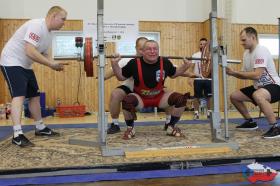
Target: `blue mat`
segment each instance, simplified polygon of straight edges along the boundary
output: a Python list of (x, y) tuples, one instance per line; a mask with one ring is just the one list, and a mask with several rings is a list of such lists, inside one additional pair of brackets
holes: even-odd
[[(0, 179), (0, 185), (3, 186), (19, 185), (34, 184), (45, 184), (78, 183), (92, 182), (103, 181), (109, 181), (132, 180), (136, 180), (154, 178), (167, 178), (182, 177), (195, 176), (210, 175), (236, 173), (241, 173), (246, 167), (246, 165), (224, 165), (220, 166), (216, 166), (195, 168), (181, 170), (165, 170), (143, 171), (139, 171), (107, 173), (101, 173), (78, 175), (56, 176), (33, 177), (27, 178), (8, 178)], [(280, 162), (267, 162), (262, 164), (271, 167), (272, 169), (279, 170), (280, 168)], [(250, 182), (240, 182), (243, 184), (247, 184)], [(214, 184), (217, 186), (222, 184)]]
[[(107, 173), (86, 174), (80, 175), (56, 176), (33, 177), (27, 178), (6, 178), (0, 179), (0, 185), (3, 186), (17, 185), (36, 184), (48, 184), (71, 183), (96, 182), (99, 181), (122, 180), (133, 180), (153, 178), (160, 178), (190, 176), (196, 176), (203, 175), (237, 173), (241, 173), (244, 169), (246, 165), (225, 165), (221, 166), (215, 166), (195, 168), (183, 170), (164, 170), (142, 171), (138, 171)], [(86, 123), (84, 124), (59, 124), (51, 125), (52, 128), (96, 128), (98, 125), (90, 123)], [(0, 139), (6, 138), (12, 134), (12, 127), (8, 126), (0, 126)], [(178, 123), (183, 124), (209, 124), (209, 120), (183, 120)], [(147, 125), (151, 126), (156, 125), (163, 125), (164, 121), (154, 121), (152, 122), (136, 122), (136, 125), (141, 126)], [(268, 124), (265, 118), (261, 118), (256, 120), (260, 128), (269, 128)], [(280, 162), (273, 162), (269, 163), (261, 163), (279, 171), (280, 167)], [(34, 130), (34, 125), (26, 125), (23, 128), (24, 132)], [(240, 124), (245, 120), (241, 119), (230, 119), (229, 122), (231, 123)], [(237, 185), (236, 184), (216, 184), (210, 186), (226, 186)], [(238, 185), (245, 185), (249, 184), (249, 182), (239, 182)], [(121, 126), (125, 126), (122, 122)]]

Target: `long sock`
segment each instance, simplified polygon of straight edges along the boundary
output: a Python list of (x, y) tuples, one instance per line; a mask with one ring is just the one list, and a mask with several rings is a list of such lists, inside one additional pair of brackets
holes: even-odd
[(13, 128), (14, 133), (14, 137), (17, 137), (21, 134), (23, 134), (22, 128), (20, 124), (16, 124), (18, 125), (14, 125)]
[(118, 118), (114, 119), (112, 117), (112, 123), (114, 123), (114, 125), (119, 125), (119, 119)]
[(166, 122), (164, 123), (169, 123), (171, 119), (171, 115), (166, 115)]
[(172, 116), (171, 117), (170, 123), (168, 123), (168, 125), (175, 126), (175, 125), (180, 119), (180, 117)]
[(130, 127), (134, 127), (134, 120), (125, 120), (127, 126)]
[(36, 127), (36, 129), (41, 130), (45, 128), (46, 126), (44, 124), (42, 118), (41, 120), (35, 121)]

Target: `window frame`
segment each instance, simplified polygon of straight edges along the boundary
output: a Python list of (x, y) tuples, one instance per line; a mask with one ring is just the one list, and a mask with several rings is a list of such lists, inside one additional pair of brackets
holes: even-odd
[[(279, 55), (279, 38), (277, 34), (258, 34), (258, 36), (259, 44), (266, 47), (270, 52), (274, 59), (278, 59)], [(269, 44), (269, 45), (263, 42), (265, 41), (262, 41), (266, 39), (271, 39), (276, 40), (274, 45), (274, 43), (273, 44)], [(274, 46), (276, 46), (273, 49), (271, 48)], [(277, 53), (274, 53), (275, 52)]]
[[(83, 37), (83, 32), (81, 31), (52, 31), (52, 58), (55, 59), (70, 59), (77, 58), (78, 50), (75, 45), (75, 37)], [(57, 49), (58, 39), (59, 36), (63, 36), (68, 37), (66, 36), (73, 37), (72, 49), (70, 50), (75, 51), (73, 50), (77, 51), (73, 54), (72, 53), (69, 55), (58, 55)], [(83, 47), (80, 49), (83, 50)]]
[[(52, 48), (51, 50), (52, 58), (57, 60), (62, 59), (70, 59), (77, 58), (78, 50), (75, 45), (75, 37), (84, 37), (83, 32), (84, 31), (53, 31), (52, 34)], [(76, 52), (67, 55), (61, 54), (58, 53), (58, 49), (57, 49), (59, 46), (58, 39), (60, 36), (71, 37), (73, 38), (70, 49)], [(130, 41), (132, 42), (116, 42), (116, 51), (122, 55), (135, 55), (136, 51), (135, 50), (135, 41)], [(148, 39), (152, 39), (157, 41), (160, 47), (160, 32), (139, 32), (138, 35), (140, 37), (147, 37)], [(123, 46), (124, 49), (119, 49), (121, 44), (125, 44)], [(93, 53), (96, 53), (95, 48), (94, 46), (93, 49)], [(125, 51), (129, 50), (131, 52), (125, 52)], [(83, 52), (83, 47), (81, 49)], [(126, 50), (125, 48), (129, 47)], [(67, 49), (66, 47), (65, 50)], [(123, 53), (122, 50), (124, 51)]]

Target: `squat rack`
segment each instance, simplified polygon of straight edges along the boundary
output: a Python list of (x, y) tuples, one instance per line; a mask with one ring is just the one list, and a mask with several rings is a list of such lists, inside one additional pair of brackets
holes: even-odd
[[(217, 0), (212, 0), (212, 10), (209, 16), (210, 21), (211, 39), (210, 48), (211, 52), (212, 68), (212, 92), (216, 92), (216, 94), (213, 94), (213, 107), (211, 115), (211, 131), (212, 141), (217, 144), (205, 144), (201, 146), (206, 147), (228, 147), (232, 149), (239, 149), (237, 144), (228, 142), (229, 137), (228, 134), (227, 109), (225, 106), (225, 136), (222, 136), (221, 123), (220, 111), (219, 104), (219, 85), (219, 72), (218, 74), (219, 66), (219, 62), (223, 61), (222, 62), (223, 71), (224, 79), (226, 76), (225, 69), (227, 62), (225, 54), (219, 54), (220, 50), (218, 44), (216, 26), (217, 28)], [(107, 145), (106, 140), (108, 120), (108, 115), (105, 114), (104, 102), (104, 78), (105, 58), (104, 31), (103, 27), (104, 5), (104, 0), (97, 0), (97, 41), (98, 61), (99, 65), (98, 74), (98, 96), (99, 100), (98, 107), (98, 137), (97, 142), (87, 141), (75, 139), (69, 139), (69, 143), (78, 145), (95, 146), (99, 146), (101, 150), (103, 156), (113, 156), (124, 155), (126, 149), (120, 148), (109, 148)], [(227, 101), (226, 90), (226, 83), (224, 83), (224, 89), (225, 105)]]

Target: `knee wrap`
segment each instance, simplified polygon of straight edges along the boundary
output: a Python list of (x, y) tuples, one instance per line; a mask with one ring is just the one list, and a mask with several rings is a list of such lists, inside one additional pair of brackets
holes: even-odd
[(135, 108), (138, 104), (138, 100), (136, 96), (134, 95), (129, 95), (125, 96), (125, 97), (122, 102), (122, 107), (123, 109), (128, 111), (130, 112), (134, 112), (136, 111)]
[(183, 94), (185, 95), (175, 92), (171, 94), (168, 99), (168, 104), (171, 106), (175, 106), (175, 108), (183, 107), (186, 106), (187, 100), (188, 98), (189, 100), (190, 94), (190, 93)]

